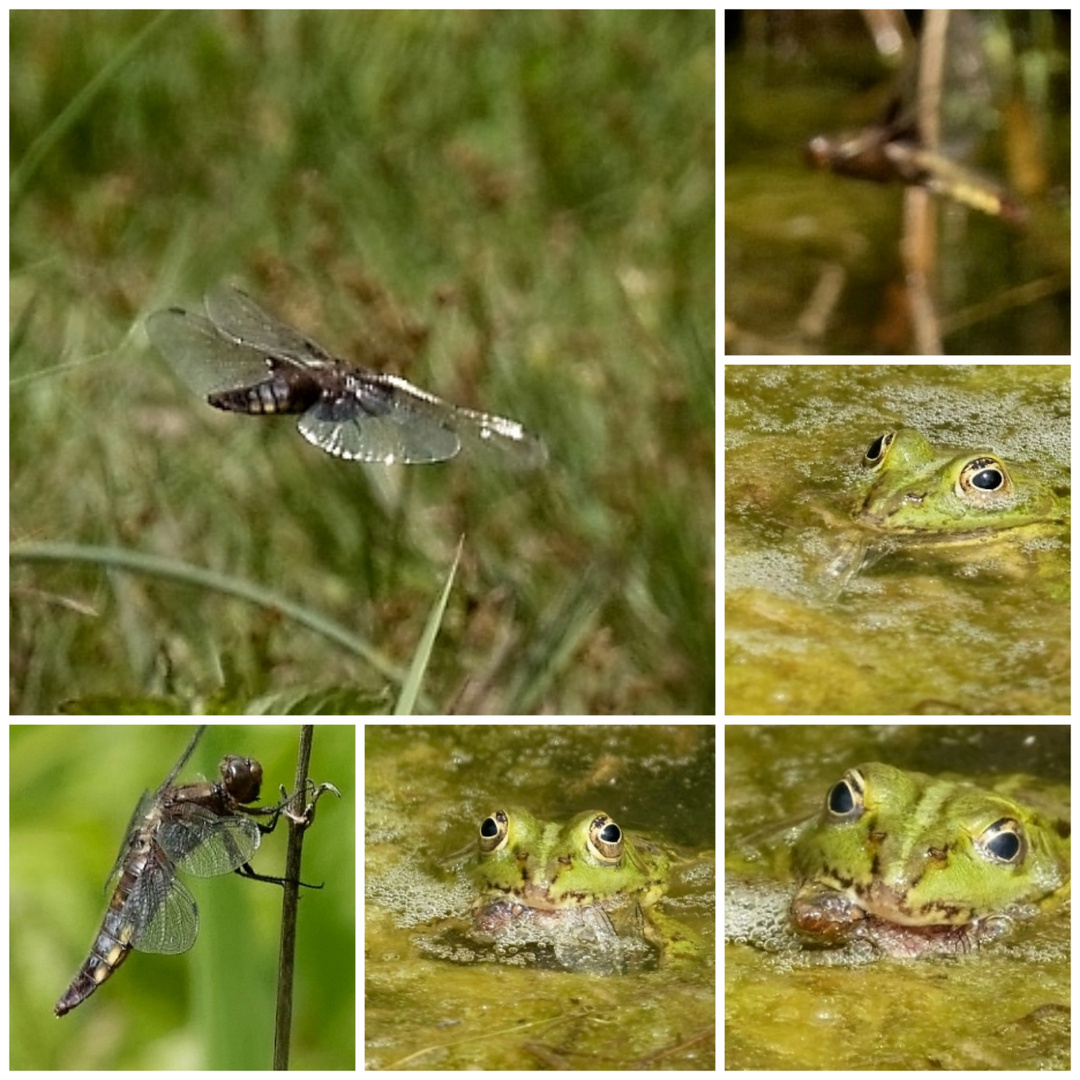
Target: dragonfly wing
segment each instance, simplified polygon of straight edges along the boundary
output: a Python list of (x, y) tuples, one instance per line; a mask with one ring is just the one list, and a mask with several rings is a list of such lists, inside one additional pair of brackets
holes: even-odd
[(223, 284), (216, 287), (204, 296), (204, 304), (208, 317), (221, 333), (237, 343), (249, 346), (259, 351), (292, 360), (307, 366), (317, 366), (336, 363), (320, 345), (293, 328), (282, 323), (263, 309), (248, 295), (236, 287)]
[(239, 389), (266, 379), (269, 367), (263, 352), (246, 344), (225, 338), (211, 322), (202, 316), (174, 307), (151, 314), (146, 321), (146, 330), (151, 341), (176, 373), (198, 396), (205, 397), (216, 392)]
[(528, 469), (540, 467), (546, 463), (548, 455), (545, 443), (515, 420), (451, 405), (396, 376), (379, 374), (370, 376), (386, 394), (392, 394), (399, 410), (419, 423), (420, 418), (453, 432), (462, 448), (495, 454), (502, 464)]
[(440, 413), (419, 411), (397, 388), (385, 382), (388, 377), (367, 376), (348, 378), (345, 392), (333, 396), (327, 395), (300, 417), (298, 428), (308, 441), (333, 455), (347, 459), (388, 464), (434, 463), (450, 459), (459, 452), (461, 445), (459, 438)]
[(465, 409), (457, 408), (395, 376), (373, 373), (348, 375), (339, 393), (327, 394), (299, 420), (299, 428), (306, 439), (335, 456), (369, 462), (417, 464), (444, 461), (456, 456), (464, 445), (498, 453), (501, 462), (524, 468), (537, 468), (548, 459), (544, 443), (513, 420)]
[(456, 408), (456, 429), (463, 442), (484, 452), (493, 452), (497, 454), (501, 462), (521, 469), (533, 469), (543, 467), (548, 461), (548, 450), (543, 440), (526, 429), (516, 421), (495, 415), (482, 413), (463, 408)]
[(195, 900), (184, 884), (171, 872), (164, 872), (160, 866), (151, 865), (138, 879), (124, 908), (123, 920), (129, 927), (132, 946), (144, 953), (175, 955), (189, 950), (195, 942), (198, 931), (198, 915)]

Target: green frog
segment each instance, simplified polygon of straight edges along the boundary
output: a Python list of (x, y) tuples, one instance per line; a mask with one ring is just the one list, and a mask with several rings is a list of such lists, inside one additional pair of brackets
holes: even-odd
[[(900, 428), (877, 437), (863, 454), (862, 466), (873, 478), (851, 514), (857, 528), (839, 531), (822, 577), (838, 593), (855, 574), (895, 551), (917, 551), (937, 556), (945, 563), (960, 561), (959, 574), (972, 577), (978, 568), (1016, 577), (1031, 563), (1025, 556), (1066, 534), (1071, 502), (1023, 466), (1008, 464), (988, 449), (960, 453), (936, 450), (918, 430)], [(1046, 562), (1048, 586), (1052, 584), (1055, 561)], [(1063, 569), (1059, 592), (1067, 593), (1067, 573)]]
[(503, 946), (540, 945), (560, 968), (606, 974), (625, 970), (628, 965), (649, 965), (657, 956), (661, 965), (692, 959), (700, 953), (700, 943), (690, 930), (656, 909), (657, 903), (667, 890), (672, 861), (667, 852), (643, 837), (630, 838), (608, 814), (597, 810), (581, 812), (564, 825), (541, 821), (521, 808), (498, 809), (485, 818), (479, 827), (476, 856), (468, 874), (479, 891), (473, 910), (474, 939)]
[(863, 456), (863, 465), (875, 477), (854, 516), (859, 525), (897, 535), (930, 537), (942, 541), (1018, 528), (1061, 524), (1067, 517), (1070, 503), (1020, 465), (1008, 465), (990, 450), (957, 453), (936, 451), (919, 431), (902, 428), (877, 437)]
[(970, 783), (903, 771), (877, 762), (853, 767), (830, 787), (820, 814), (799, 834), (792, 852), (792, 866), (800, 885), (789, 910), (796, 930), (809, 942), (830, 946), (861, 940), (889, 956), (909, 957), (967, 952), (1009, 934), (1018, 920), (1029, 918), (1062, 902), (1070, 893), (1069, 803), (1034, 807), (998, 790), (985, 790)]

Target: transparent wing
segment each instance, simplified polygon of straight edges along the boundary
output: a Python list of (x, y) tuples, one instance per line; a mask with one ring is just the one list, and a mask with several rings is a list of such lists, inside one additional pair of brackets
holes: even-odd
[(169, 868), (152, 863), (144, 871), (135, 883), (120, 916), (121, 925), (129, 929), (131, 945), (140, 952), (170, 955), (185, 952), (194, 944), (198, 931), (198, 917), (196, 903), (188, 890)]
[(265, 353), (250, 345), (225, 338), (208, 318), (174, 307), (151, 314), (146, 321), (146, 330), (152, 343), (186, 385), (201, 397), (217, 392), (240, 389), (267, 379), (269, 369)]
[(546, 449), (541, 441), (512, 420), (455, 407), (395, 376), (354, 374), (346, 380), (343, 393), (325, 397), (301, 417), (298, 427), (306, 439), (335, 456), (369, 462), (415, 464), (445, 461), (455, 456), (466, 445), (474, 445), (499, 452), (504, 459), (520, 467), (536, 467), (546, 461)]
[(327, 395), (300, 417), (297, 427), (308, 441), (335, 456), (351, 460), (389, 464), (433, 463), (450, 459), (459, 452), (462, 443), (447, 422), (446, 410), (427, 413), (418, 410), (402, 391), (388, 381), (390, 376), (373, 376), (368, 377), (354, 376), (347, 379), (345, 392), (332, 397)]
[(247, 862), (258, 848), (261, 834), (256, 823), (250, 818), (237, 815), (222, 817), (196, 805), (188, 804), (183, 807), (184, 816), (163, 821), (159, 828), (158, 840), (162, 848), (181, 870), (199, 877), (210, 877), (231, 872)]
[(455, 409), (455, 424), (463, 442), (483, 452), (497, 453), (501, 460), (515, 468), (532, 469), (544, 466), (548, 460), (548, 451), (545, 442), (516, 421), (495, 415), (482, 413), (460, 407)]
[(248, 295), (234, 286), (219, 285), (204, 296), (204, 306), (210, 321), (227, 337), (262, 352), (293, 360), (306, 366), (334, 365), (335, 361), (327, 351), (297, 330), (282, 323), (263, 309)]

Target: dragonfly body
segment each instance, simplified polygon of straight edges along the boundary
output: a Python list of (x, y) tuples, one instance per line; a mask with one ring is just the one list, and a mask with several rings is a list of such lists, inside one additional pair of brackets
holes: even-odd
[[(255, 760), (230, 754), (220, 765), (221, 779), (174, 786), (174, 781), (206, 728), (198, 729), (172, 771), (154, 793), (145, 792), (137, 805), (109, 879), (113, 889), (103, 920), (85, 961), (53, 1009), (59, 1018), (80, 1005), (122, 966), (132, 949), (155, 954), (179, 954), (192, 948), (199, 930), (197, 903), (176, 874), (177, 867), (200, 878), (234, 872), (258, 880), (284, 884), (284, 880), (256, 874), (247, 863), (259, 846), (262, 833), (272, 831), (282, 807), (254, 807), (247, 805), (258, 799), (263, 769)], [(255, 815), (272, 818), (267, 826), (254, 821)]]
[[(962, 154), (970, 151), (985, 125), (984, 110), (992, 97), (989, 69), (980, 44), (979, 23), (971, 12), (953, 12), (924, 27), (924, 37), (893, 81), (885, 116), (855, 133), (841, 136), (816, 136), (805, 148), (809, 164), (846, 176), (882, 183), (893, 182), (921, 186), (942, 197), (1019, 226), (1028, 218), (1026, 208), (1003, 187), (938, 151), (939, 140)], [(932, 143), (924, 137), (932, 129), (935, 134)]]
[(884, 125), (874, 125), (854, 134), (840, 137), (816, 136), (807, 144), (806, 155), (811, 165), (842, 175), (881, 183), (896, 182), (923, 186), (935, 193), (987, 214), (998, 216), (1015, 225), (1023, 224), (1027, 217), (1026, 209), (1002, 187), (942, 155), (928, 151), (921, 146), (913, 129), (899, 129)]
[(174, 307), (150, 315), (146, 328), (153, 343), (183, 380), (213, 408), (252, 415), (297, 414), (300, 433), (310, 442), (336, 457), (366, 462), (415, 464), (446, 461), (469, 445), (496, 452), (503, 462), (528, 469), (543, 465), (548, 455), (543, 441), (514, 420), (454, 406), (396, 376), (374, 372), (335, 357), (302, 333), (278, 321), (241, 290), (227, 285), (216, 288), (204, 298), (205, 316)]

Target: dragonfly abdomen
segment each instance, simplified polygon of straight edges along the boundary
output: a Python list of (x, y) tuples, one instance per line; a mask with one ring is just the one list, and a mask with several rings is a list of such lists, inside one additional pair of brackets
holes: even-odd
[(133, 946), (133, 939), (140, 928), (126, 911), (129, 897), (145, 868), (150, 856), (149, 844), (142, 844), (135, 858), (125, 868), (111, 899), (102, 924), (86, 958), (71, 983), (54, 1008), (56, 1017), (63, 1016), (85, 1000), (125, 962)]
[(296, 414), (305, 412), (320, 399), (324, 392), (315, 381), (300, 369), (283, 367), (271, 367), (272, 375), (269, 379), (249, 386), (214, 392), (208, 395), (207, 400), (210, 405), (222, 410), (256, 415), (279, 414)]

